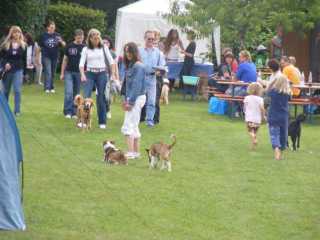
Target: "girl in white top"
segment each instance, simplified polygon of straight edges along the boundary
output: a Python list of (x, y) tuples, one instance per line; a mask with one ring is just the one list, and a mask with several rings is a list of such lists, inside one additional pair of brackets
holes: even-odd
[(167, 61), (177, 61), (179, 60), (180, 52), (184, 52), (184, 48), (181, 40), (180, 40), (178, 31), (175, 29), (171, 29), (168, 34), (164, 45), (164, 53)]
[(245, 97), (244, 102), (245, 121), (247, 126), (248, 132), (251, 138), (252, 145), (252, 149), (256, 149), (255, 148), (258, 142), (257, 139), (257, 132), (263, 119), (265, 119), (265, 115), (264, 102), (262, 97), (261, 97), (263, 89), (259, 83), (254, 83), (250, 84), (247, 90), (248, 94), (249, 95)]
[[(114, 61), (112, 57), (108, 48), (104, 45), (101, 37), (101, 33), (96, 29), (91, 29), (88, 34), (87, 41), (87, 47), (83, 48), (79, 65), (81, 77), (81, 81), (83, 82), (84, 92), (84, 98), (90, 98), (92, 93), (93, 87), (95, 86), (97, 90), (97, 110), (99, 125), (100, 129), (106, 129), (106, 104), (105, 90), (109, 75), (112, 77), (115, 77), (115, 66)], [(84, 67), (86, 63), (86, 73)]]

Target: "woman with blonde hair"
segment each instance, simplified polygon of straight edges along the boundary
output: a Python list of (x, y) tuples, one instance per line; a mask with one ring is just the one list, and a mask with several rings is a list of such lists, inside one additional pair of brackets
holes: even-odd
[(9, 99), (10, 90), (12, 85), (14, 90), (14, 104), (15, 102), (14, 111), (15, 115), (17, 116), (20, 114), (21, 92), (23, 77), (24, 59), (26, 47), (26, 43), (24, 42), (24, 38), (20, 27), (16, 26), (12, 26), (10, 29), (8, 34), (0, 46), (1, 56), (3, 60), (4, 69), (6, 74), (3, 80), (4, 94), (7, 100)]
[[(80, 68), (81, 80), (84, 85), (84, 98), (90, 98), (91, 96), (93, 87), (95, 86), (97, 90), (97, 110), (99, 125), (100, 129), (105, 129), (107, 120), (106, 115), (106, 107), (107, 105), (105, 93), (106, 85), (110, 76), (114, 79), (116, 78), (115, 73), (115, 63), (107, 46), (105, 46), (101, 37), (101, 33), (96, 29), (91, 29), (88, 34), (87, 39), (87, 46), (83, 48), (81, 55), (79, 67)], [(84, 67), (86, 63), (86, 73)]]
[(268, 95), (271, 100), (268, 113), (269, 132), (270, 136), (271, 143), (274, 150), (274, 156), (276, 160), (281, 160), (282, 151), (286, 150), (287, 143), (288, 129), (289, 109), (289, 105), (288, 103), (292, 93), (290, 87), (289, 82), (285, 75), (280, 74), (276, 76), (273, 82), (271, 82), (267, 88)]

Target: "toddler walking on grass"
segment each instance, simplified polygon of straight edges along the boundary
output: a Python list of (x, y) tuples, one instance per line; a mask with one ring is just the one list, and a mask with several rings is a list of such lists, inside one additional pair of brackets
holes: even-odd
[(248, 94), (249, 95), (245, 97), (244, 102), (244, 106), (245, 120), (249, 134), (251, 139), (251, 146), (253, 150), (256, 148), (258, 142), (257, 137), (257, 133), (262, 121), (262, 119), (265, 119), (265, 115), (264, 102), (263, 98), (261, 97), (263, 89), (259, 83), (254, 83), (250, 84), (247, 90)]

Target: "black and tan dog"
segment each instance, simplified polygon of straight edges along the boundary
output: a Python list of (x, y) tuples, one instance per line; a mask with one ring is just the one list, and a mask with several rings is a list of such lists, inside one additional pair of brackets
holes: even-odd
[(149, 169), (156, 168), (159, 161), (161, 160), (162, 162), (161, 170), (162, 170), (166, 168), (170, 173), (172, 170), (170, 158), (173, 146), (176, 144), (176, 137), (177, 136), (173, 135), (170, 137), (174, 140), (173, 141), (171, 145), (163, 143), (164, 142), (156, 143), (152, 144), (149, 149), (146, 149), (148, 155), (149, 161)]
[(128, 161), (127, 158), (123, 152), (115, 147), (115, 142), (112, 140), (107, 140), (103, 142), (104, 156), (104, 160), (106, 164), (113, 164), (117, 165), (121, 164), (124, 165), (128, 165)]
[[(288, 136), (290, 136), (292, 143), (293, 151), (296, 151), (298, 147), (299, 149), (300, 147), (301, 129), (301, 124), (304, 120), (305, 122), (306, 116), (303, 114), (299, 114), (296, 119), (290, 123), (289, 127), (288, 128)], [(287, 145), (289, 148), (289, 144), (287, 141)]]

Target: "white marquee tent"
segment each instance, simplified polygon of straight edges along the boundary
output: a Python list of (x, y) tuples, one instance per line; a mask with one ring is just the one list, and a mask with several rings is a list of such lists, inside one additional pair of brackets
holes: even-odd
[[(121, 8), (117, 10), (116, 29), (116, 37), (115, 44), (117, 55), (121, 55), (124, 44), (132, 41), (141, 46), (145, 43), (143, 38), (145, 30), (153, 30), (157, 29), (161, 32), (161, 36), (166, 36), (170, 29), (174, 28), (178, 29), (185, 48), (187, 46), (188, 42), (186, 38), (186, 34), (182, 33), (179, 29), (162, 16), (169, 13), (172, 0), (141, 0), (139, 1)], [(200, 58), (202, 53), (208, 53), (208, 46), (212, 46), (211, 39), (207, 38), (206, 39), (197, 39), (197, 49), (195, 55), (196, 60)], [(220, 63), (221, 48), (220, 45), (220, 27), (213, 27), (213, 32), (214, 44), (218, 63)], [(181, 5), (185, 4), (189, 0), (180, 0)]]

